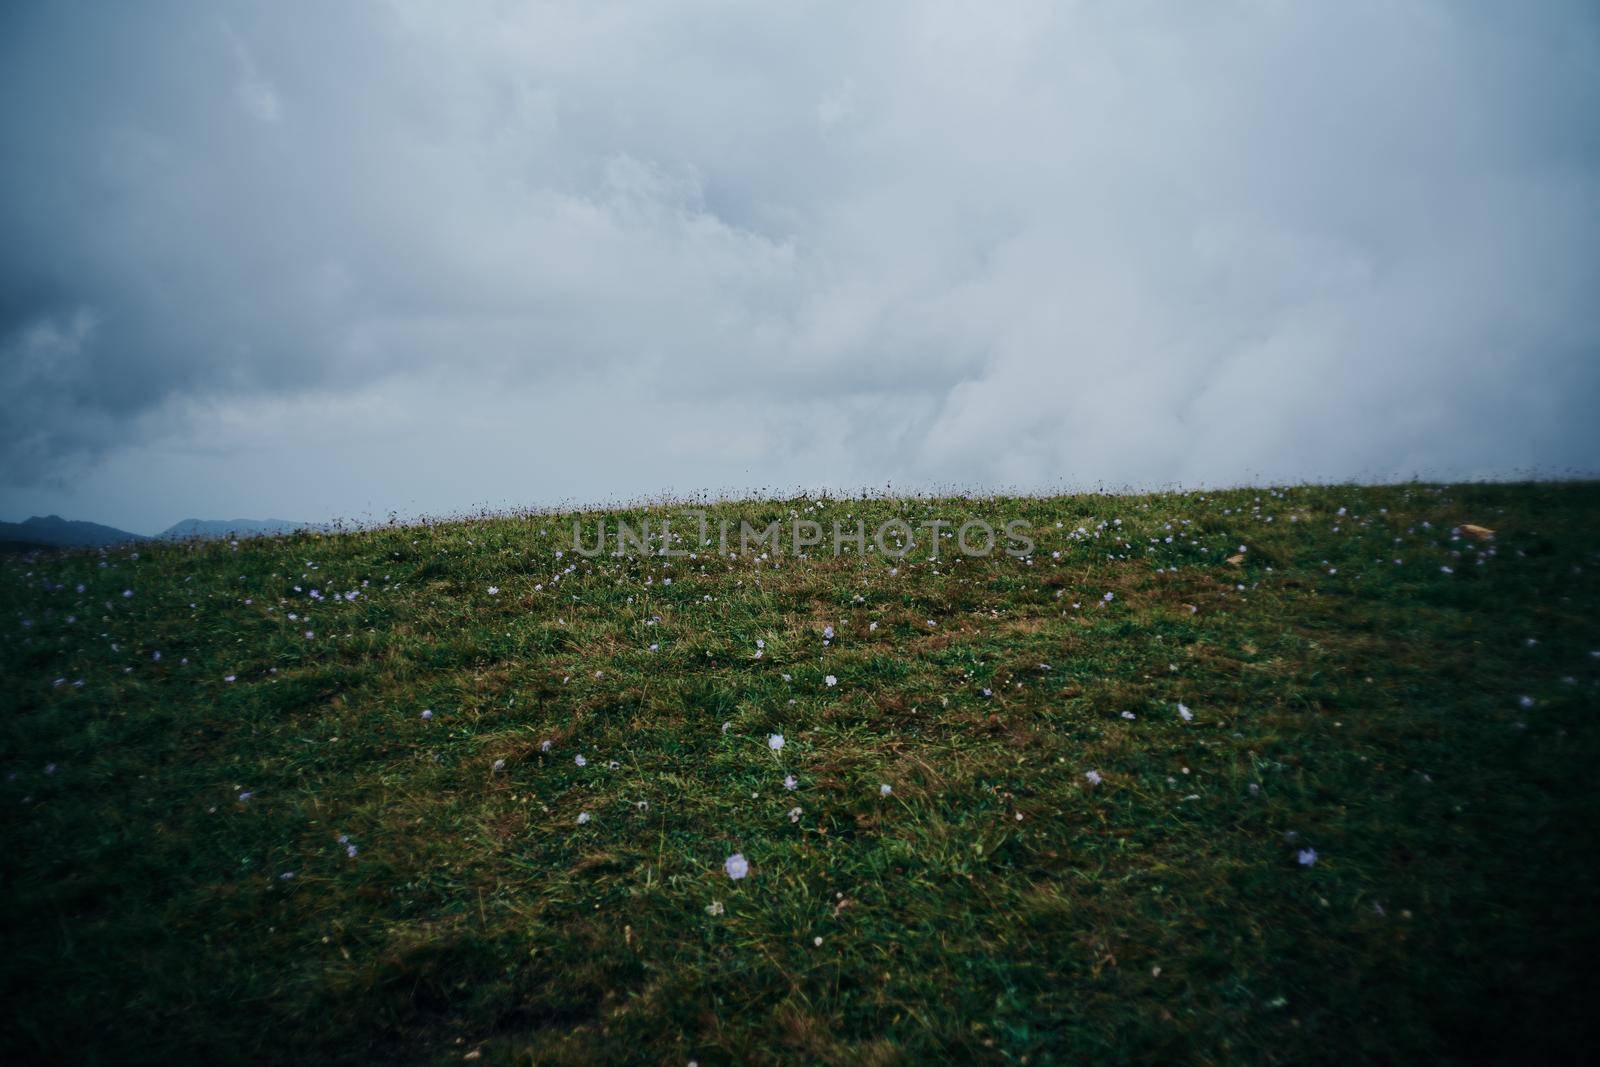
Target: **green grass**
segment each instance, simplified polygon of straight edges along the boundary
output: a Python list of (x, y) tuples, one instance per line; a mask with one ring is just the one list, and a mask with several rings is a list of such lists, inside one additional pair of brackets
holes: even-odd
[[(1600, 486), (1541, 484), (1302, 488), (1136, 496), (717, 504), (714, 518), (1026, 518), (1039, 544), (1033, 559), (881, 556), (585, 560), (570, 551), (570, 516), (527, 515), (329, 535), (4, 559), (0, 564), (3, 1042), (10, 1062), (447, 1062), (521, 1063), (1330, 1062), (1576, 1058), (1596, 1027), (1577, 991), (1600, 949), (1595, 771), (1600, 761)], [(1490, 544), (1451, 539), (1463, 521), (1495, 528)], [(734, 851), (749, 858), (749, 877), (730, 881), (722, 865)]]

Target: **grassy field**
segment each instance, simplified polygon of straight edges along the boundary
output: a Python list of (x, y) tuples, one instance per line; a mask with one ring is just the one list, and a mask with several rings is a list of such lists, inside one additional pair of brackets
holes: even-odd
[[(582, 557), (572, 550), (571, 515), (529, 514), (345, 533), (9, 558), (0, 561), (3, 1028), (7, 1062), (978, 1063), (1576, 1061), (1597, 1025), (1579, 990), (1599, 951), (1600, 486), (1536, 484), (1263, 489), (1185, 494), (998, 499), (807, 499), (715, 505), (713, 518), (839, 521), (1025, 519), (1037, 544), (1031, 558), (881, 553), (729, 558), (700, 544), (694, 558)], [(1494, 529), (1485, 542), (1455, 532), (1465, 522)]]

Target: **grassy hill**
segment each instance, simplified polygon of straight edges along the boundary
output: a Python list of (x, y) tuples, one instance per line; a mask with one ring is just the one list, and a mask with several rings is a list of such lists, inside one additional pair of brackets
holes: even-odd
[[(585, 558), (572, 550), (571, 515), (532, 515), (241, 542), (162, 543), (0, 560), (4, 1044), (18, 1061), (399, 1062), (569, 1063), (1317, 1062), (1574, 1058), (1596, 1029), (1576, 990), (1599, 950), (1596, 771), (1600, 755), (1600, 486), (1542, 484), (1319, 488), (1032, 499), (809, 500), (717, 505), (715, 520), (1025, 519), (1037, 544), (1032, 556), (852, 552)], [(1493, 529), (1491, 541), (1455, 533), (1464, 522)]]

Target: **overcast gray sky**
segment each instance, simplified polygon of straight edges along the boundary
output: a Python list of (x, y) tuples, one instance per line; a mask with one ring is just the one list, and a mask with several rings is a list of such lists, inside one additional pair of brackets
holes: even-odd
[(4, 3), (0, 21), (0, 519), (53, 511), (151, 533), (182, 517), (379, 517), (677, 492), (863, 486), (1029, 488), (1574, 473), (1600, 470), (1600, 7), (1590, 2), (894, 3), (206, 3)]

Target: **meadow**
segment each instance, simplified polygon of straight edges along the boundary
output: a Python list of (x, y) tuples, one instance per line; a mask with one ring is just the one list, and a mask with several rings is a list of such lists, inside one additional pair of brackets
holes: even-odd
[[(896, 560), (874, 550), (740, 553), (682, 541), (687, 557), (574, 553), (571, 512), (492, 515), (372, 529), (0, 557), (1, 1038), (6, 1062), (785, 1063), (1228, 1063), (1578, 1061), (1597, 1031), (1580, 991), (1600, 949), (1595, 775), (1600, 755), (1600, 485), (1536, 483), (1262, 488), (1144, 495), (816, 498), (708, 503), (714, 521), (1023, 520), (1036, 543), (1030, 556), (962, 556), (949, 534)], [(674, 508), (610, 511), (635, 525)]]

